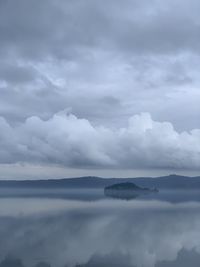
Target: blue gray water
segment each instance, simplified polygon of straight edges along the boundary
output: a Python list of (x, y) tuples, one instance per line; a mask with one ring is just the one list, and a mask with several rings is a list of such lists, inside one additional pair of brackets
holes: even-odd
[(106, 198), (101, 190), (59, 190), (55, 191), (43, 190), (38, 191), (32, 190), (19, 190), (15, 191), (5, 190), (0, 190), (0, 267), (74, 267), (109, 267), (113, 266), (126, 267), (193, 267), (200, 266), (200, 192), (196, 191), (185, 192), (181, 191), (166, 191), (130, 200)]

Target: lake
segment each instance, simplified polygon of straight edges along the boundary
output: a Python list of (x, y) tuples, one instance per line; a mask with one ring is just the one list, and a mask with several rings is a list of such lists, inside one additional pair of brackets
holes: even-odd
[(102, 190), (13, 190), (0, 189), (0, 267), (105, 267), (117, 266), (122, 267), (199, 267), (200, 261), (200, 192), (196, 191), (165, 191), (129, 200), (106, 198)]

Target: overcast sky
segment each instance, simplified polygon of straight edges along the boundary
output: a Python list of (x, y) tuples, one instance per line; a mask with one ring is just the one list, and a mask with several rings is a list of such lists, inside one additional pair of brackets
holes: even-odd
[(163, 1), (155, 0), (104, 0), (44, 0), (40, 1), (30, 0), (0, 0), (0, 178), (30, 178), (65, 177), (86, 175), (119, 176), (158, 175), (170, 173), (197, 175), (200, 170), (200, 30), (200, 1), (167, 0)]

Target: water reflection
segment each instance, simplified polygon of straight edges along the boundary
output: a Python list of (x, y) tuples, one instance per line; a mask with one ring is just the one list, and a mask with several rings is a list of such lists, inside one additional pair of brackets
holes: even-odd
[(140, 267), (178, 267), (199, 266), (200, 258), (200, 201), (171, 202), (155, 199), (137, 199), (127, 201), (101, 198), (96, 201), (85, 201), (68, 199), (34, 198), (7, 198), (0, 199), (0, 267), (74, 267), (101, 267), (105, 266)]
[(147, 200), (154, 200), (165, 201), (173, 203), (178, 203), (191, 201), (200, 202), (200, 190), (159, 190), (159, 192), (150, 192), (147, 194), (142, 194), (132, 193), (128, 197), (126, 191), (125, 195), (118, 193), (116, 197), (113, 195), (108, 195), (104, 194), (104, 189), (37, 189), (22, 189), (0, 188), (0, 200), (7, 198), (25, 198), (50, 199), (54, 199), (58, 200), (59, 199), (89, 201), (97, 201), (102, 200), (106, 198), (111, 198), (115, 199), (116, 198), (124, 200), (135, 199), (135, 198)]

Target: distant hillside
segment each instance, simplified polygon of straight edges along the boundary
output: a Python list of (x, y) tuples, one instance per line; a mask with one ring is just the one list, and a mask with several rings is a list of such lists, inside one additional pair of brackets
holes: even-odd
[(154, 178), (137, 178), (134, 180), (136, 184), (146, 187), (154, 187), (162, 189), (162, 188), (167, 189), (195, 189), (199, 188), (200, 190), (200, 176), (196, 177), (193, 177), (181, 176), (173, 174), (174, 175), (165, 176)]
[(89, 176), (87, 177), (69, 178), (61, 179), (39, 180), (27, 180), (19, 181), (13, 180), (9, 181), (4, 180), (0, 180), (0, 188), (103, 188), (110, 185), (117, 183), (126, 182), (132, 182), (142, 187), (154, 188), (155, 187), (159, 189), (200, 189), (200, 176), (196, 177), (190, 177), (175, 175), (170, 175), (168, 176), (159, 177), (155, 178), (150, 177), (128, 178), (107, 178), (93, 177)]

